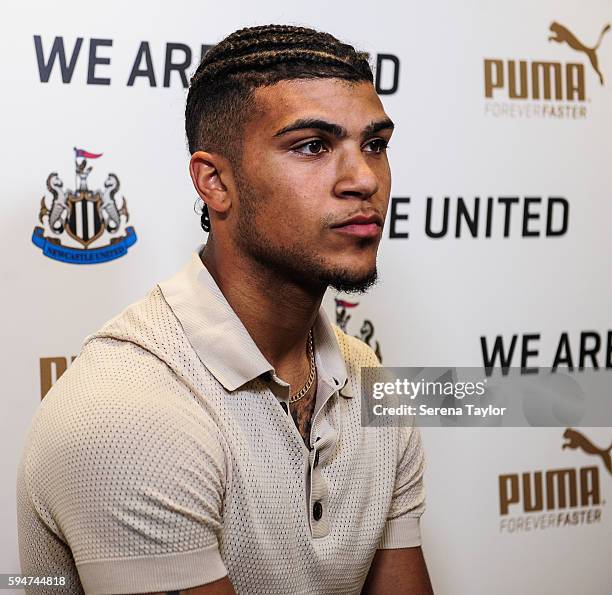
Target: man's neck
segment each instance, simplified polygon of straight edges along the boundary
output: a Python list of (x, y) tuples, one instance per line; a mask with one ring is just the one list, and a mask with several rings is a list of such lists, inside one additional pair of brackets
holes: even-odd
[(273, 272), (247, 259), (225, 260), (215, 248), (207, 243), (200, 257), (229, 303), (238, 316), (260, 350), (274, 368), (278, 376), (290, 383), (292, 393), (299, 388), (298, 384), (302, 381), (308, 360), (306, 353), (307, 336), (317, 316), (325, 289), (313, 294), (309, 293), (303, 288), (275, 276)]

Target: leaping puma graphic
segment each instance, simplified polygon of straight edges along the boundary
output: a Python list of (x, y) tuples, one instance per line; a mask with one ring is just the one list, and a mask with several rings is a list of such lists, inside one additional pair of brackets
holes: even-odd
[(612, 474), (612, 459), (611, 461), (612, 443), (607, 449), (601, 449), (596, 446), (585, 436), (581, 433), (571, 428), (567, 428), (564, 433), (563, 436), (568, 442), (563, 443), (562, 449), (568, 448), (575, 449), (579, 448), (588, 454), (596, 455), (601, 457), (607, 470)]
[(556, 35), (549, 36), (548, 40), (560, 43), (567, 43), (573, 49), (585, 53), (588, 57), (594, 69), (598, 75), (602, 86), (604, 83), (604, 78), (598, 67), (598, 59), (596, 53), (604, 36), (611, 28), (610, 24), (605, 25), (601, 32), (596, 45), (592, 48), (587, 47), (582, 43), (565, 27), (557, 22), (553, 22), (550, 26), (550, 30)]

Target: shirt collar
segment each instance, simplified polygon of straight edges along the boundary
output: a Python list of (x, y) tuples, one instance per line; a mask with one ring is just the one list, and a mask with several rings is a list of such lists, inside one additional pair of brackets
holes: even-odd
[[(232, 391), (264, 373), (275, 370), (261, 352), (237, 315), (228, 302), (199, 256), (200, 250), (193, 252), (188, 263), (174, 276), (159, 284), (164, 297), (181, 324), (190, 343), (203, 363), (226, 390)], [(346, 367), (334, 328), (321, 306), (313, 326), (317, 371), (320, 378), (330, 386), (341, 391), (343, 397), (352, 397)]]

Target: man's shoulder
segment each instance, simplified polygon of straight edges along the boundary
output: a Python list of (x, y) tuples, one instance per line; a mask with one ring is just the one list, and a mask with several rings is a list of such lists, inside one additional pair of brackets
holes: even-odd
[(131, 419), (130, 423), (145, 426), (158, 417), (170, 418), (186, 407), (193, 408), (191, 414), (204, 410), (196, 406), (191, 382), (187, 381), (194, 363), (193, 351), (172, 311), (166, 303), (157, 285), (140, 300), (131, 304), (95, 332), (86, 337), (79, 355), (51, 388), (41, 403), (33, 424), (41, 427), (43, 420), (56, 419), (75, 424), (89, 423), (100, 426), (118, 424), (117, 416), (124, 420)]
[[(141, 299), (131, 304), (97, 330), (84, 339), (82, 350), (100, 351), (111, 357), (118, 351), (127, 351), (132, 360), (147, 361), (137, 355), (144, 351), (154, 356), (179, 376), (189, 376), (199, 361), (188, 339), (180, 322), (167, 302), (159, 285), (156, 285)], [(126, 342), (138, 348), (130, 350), (125, 348)]]
[[(51, 388), (40, 404), (30, 424), (24, 450), (31, 478), (42, 477), (44, 468), (57, 468), (67, 461), (76, 465), (70, 473), (94, 473), (96, 464), (111, 465), (116, 455), (131, 461), (144, 461), (153, 453), (164, 453), (165, 460), (179, 459), (190, 447), (192, 454), (200, 456), (202, 450), (213, 450), (222, 460), (220, 431), (215, 420), (201, 402), (202, 396), (160, 357), (133, 341), (107, 336), (103, 333), (88, 342), (75, 360)], [(37, 489), (43, 489), (37, 479)], [(85, 456), (74, 457), (77, 452)]]
[(67, 433), (79, 433), (83, 427), (113, 427), (135, 433), (146, 432), (161, 419), (169, 421), (181, 416), (181, 410), (188, 409), (191, 416), (203, 410), (197, 406), (195, 396), (189, 386), (159, 357), (134, 342), (101, 336), (88, 342), (79, 355), (52, 387), (44, 398), (35, 417), (35, 425), (41, 428), (54, 419), (64, 427)]
[(157, 343), (163, 333), (172, 334), (179, 330), (180, 326), (170, 307), (165, 300), (159, 285), (155, 285), (144, 297), (130, 304), (96, 331), (85, 338), (84, 346), (94, 339), (103, 338), (111, 338), (122, 341), (127, 341), (145, 346), (150, 343), (152, 337)]

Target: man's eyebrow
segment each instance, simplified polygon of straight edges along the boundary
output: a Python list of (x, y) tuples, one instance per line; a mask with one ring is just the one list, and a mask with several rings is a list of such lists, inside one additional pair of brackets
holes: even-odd
[(393, 130), (395, 126), (391, 119), (385, 117), (384, 119), (370, 123), (362, 132), (362, 141), (382, 130), (388, 129)]
[[(276, 132), (273, 137), (278, 137), (290, 132), (306, 129), (315, 129), (324, 131), (340, 139), (344, 138), (348, 135), (346, 129), (338, 124), (315, 118), (303, 118), (295, 121)], [(394, 124), (388, 117), (381, 120), (372, 122), (361, 133), (362, 140), (382, 130), (394, 128)]]
[(277, 131), (274, 135), (274, 137), (278, 137), (290, 132), (305, 129), (316, 129), (324, 131), (339, 138), (344, 138), (347, 134), (346, 130), (340, 125), (316, 118), (303, 118), (297, 120)]

